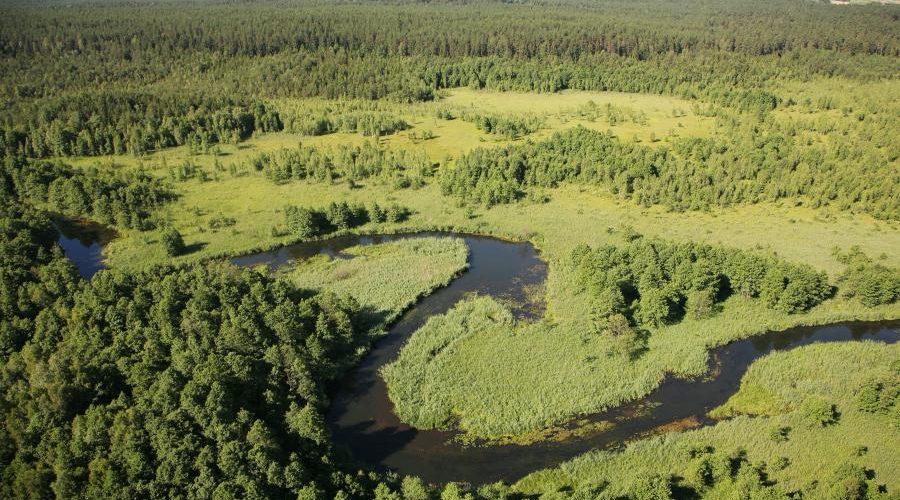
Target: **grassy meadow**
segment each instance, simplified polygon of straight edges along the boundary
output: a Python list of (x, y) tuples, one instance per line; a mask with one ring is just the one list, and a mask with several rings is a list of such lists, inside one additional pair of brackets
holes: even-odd
[(301, 287), (350, 296), (357, 300), (361, 306), (387, 321), (391, 320), (422, 296), (441, 286), (445, 285), (466, 268), (467, 264), (468, 249), (463, 240), (458, 238), (416, 238), (373, 245), (357, 246), (343, 250), (339, 256), (320, 255), (297, 263), (289, 269), (283, 271), (289, 279)]
[(634, 360), (617, 352), (614, 339), (592, 331), (587, 306), (579, 297), (552, 299), (551, 314), (563, 307), (565, 315), (552, 314), (553, 321), (513, 324), (509, 311), (490, 298), (470, 299), (445, 315), (433, 318), (409, 340), (398, 359), (382, 371), (400, 418), (420, 428), (444, 428), (455, 426), (474, 437), (509, 440), (564, 423), (578, 415), (598, 412), (643, 397), (657, 387), (668, 373), (684, 377), (702, 376), (707, 371), (708, 349), (752, 335), (802, 325), (818, 325), (853, 319), (879, 319), (883, 317), (900, 317), (900, 306), (890, 305), (871, 309), (851, 301), (833, 298), (807, 313), (789, 315), (772, 311), (759, 301), (734, 297), (723, 303), (723, 311), (710, 319), (687, 320), (650, 331), (645, 350)]
[[(783, 493), (804, 490), (811, 498), (831, 498), (810, 479), (830, 475), (843, 463), (857, 464), (870, 471), (870, 492), (884, 485), (890, 492), (900, 488), (900, 466), (895, 453), (900, 446), (900, 430), (889, 422), (889, 416), (859, 411), (858, 395), (864, 385), (896, 372), (900, 346), (865, 341), (807, 346), (786, 352), (774, 353), (753, 363), (742, 380), (741, 390), (724, 405), (735, 416), (710, 427), (662, 435), (630, 443), (622, 452), (592, 452), (555, 468), (534, 473), (516, 483), (514, 490), (531, 495), (546, 493), (553, 499), (553, 492), (579, 489), (587, 486), (609, 484), (602, 494), (615, 498), (641, 480), (656, 474), (672, 474), (714, 498), (733, 498), (736, 493), (749, 493), (728, 479), (710, 488), (696, 482), (697, 450), (712, 449), (716, 453), (733, 456), (742, 449), (748, 461), (762, 467), (768, 477)], [(840, 417), (825, 426), (811, 424), (802, 409), (808, 400), (821, 400), (834, 405)], [(769, 397), (764, 404), (745, 395), (761, 386), (767, 389)]]
[[(459, 206), (456, 199), (442, 197), (434, 184), (412, 190), (397, 190), (373, 180), (352, 189), (344, 184), (294, 182), (277, 185), (245, 164), (253, 157), (303, 145), (322, 147), (377, 141), (386, 147), (424, 150), (431, 160), (452, 169), (452, 156), (479, 146), (498, 146), (510, 142), (478, 130), (474, 124), (461, 119), (443, 120), (436, 116), (437, 109), (471, 109), (487, 113), (530, 113), (544, 118), (545, 127), (519, 141), (541, 137), (575, 124), (614, 131), (623, 140), (652, 133), (662, 138), (674, 119), (682, 122), (681, 134), (702, 136), (716, 133), (716, 120), (693, 113), (690, 102), (670, 97), (608, 92), (562, 92), (554, 94), (479, 91), (463, 88), (449, 91), (435, 102), (385, 105), (410, 122), (412, 128), (376, 139), (355, 133), (338, 132), (321, 136), (305, 136), (284, 132), (264, 134), (238, 144), (220, 144), (204, 155), (179, 146), (137, 158), (130, 156), (76, 158), (70, 161), (79, 166), (97, 165), (113, 169), (141, 165), (160, 177), (168, 177), (172, 169), (189, 162), (207, 173), (206, 180), (173, 181), (179, 200), (164, 207), (161, 217), (179, 230), (197, 251), (175, 259), (185, 261), (217, 255), (233, 254), (289, 242), (291, 238), (272, 234), (283, 221), (282, 208), (288, 204), (318, 207), (333, 201), (395, 201), (413, 209), (415, 214), (406, 224), (369, 225), (360, 230), (368, 232), (450, 227), (535, 241), (551, 262), (580, 243), (597, 244), (621, 241), (615, 230), (628, 226), (644, 235), (684, 241), (691, 240), (744, 248), (761, 248), (793, 261), (806, 262), (835, 275), (843, 267), (830, 254), (834, 247), (846, 247), (849, 240), (888, 265), (900, 265), (898, 223), (844, 212), (834, 208), (813, 209), (794, 203), (764, 203), (698, 212), (671, 212), (662, 207), (641, 207), (610, 195), (603, 187), (567, 186), (543, 191), (548, 203), (525, 202), (486, 209)], [(783, 93), (799, 104), (774, 114), (779, 120), (853, 120), (843, 112), (858, 93), (884, 93), (888, 84), (872, 83), (853, 87), (829, 80), (805, 86), (784, 84)], [(155, 232), (123, 231), (124, 237), (110, 245), (106, 255), (110, 266), (131, 268), (167, 261)], [(602, 114), (606, 104), (636, 110), (648, 116), (645, 125), (628, 122), (609, 127)], [(574, 115), (591, 102), (602, 112), (594, 123)], [(209, 220), (219, 217), (233, 217), (235, 224), (227, 228), (209, 228)], [(816, 95), (827, 95), (835, 109), (820, 110), (810, 98)], [(434, 139), (413, 140), (408, 136), (425, 128), (435, 131)], [(281, 105), (314, 106), (293, 101)], [(317, 109), (328, 101), (312, 100)]]
[[(900, 342), (822, 341), (793, 329), (865, 321), (894, 326), (900, 311), (900, 0), (359, 1), (283, 0), (7, 0), (0, 10), (0, 499), (69, 498), (294, 498), (306, 500), (900, 500)], [(745, 356), (763, 341), (775, 348), (750, 364)], [(61, 232), (70, 218), (86, 229)], [(672, 410), (670, 397), (693, 404)]]

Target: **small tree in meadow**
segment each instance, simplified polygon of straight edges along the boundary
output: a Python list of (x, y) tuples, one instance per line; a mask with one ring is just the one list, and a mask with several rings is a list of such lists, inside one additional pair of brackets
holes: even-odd
[(179, 231), (173, 228), (168, 228), (162, 231), (161, 241), (168, 256), (176, 256), (184, 253), (186, 247), (182, 236)]
[(295, 235), (302, 238), (310, 238), (318, 235), (321, 230), (320, 217), (311, 210), (301, 207), (290, 206), (285, 209), (285, 217), (288, 228)]

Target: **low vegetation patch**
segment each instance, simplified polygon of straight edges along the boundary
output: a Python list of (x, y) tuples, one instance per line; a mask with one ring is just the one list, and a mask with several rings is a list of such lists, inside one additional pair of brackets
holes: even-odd
[[(897, 380), (900, 346), (869, 342), (854, 342), (808, 346), (770, 355), (753, 363), (742, 379), (741, 389), (716, 413), (763, 415), (769, 416), (738, 416), (709, 427), (660, 436), (632, 443), (622, 452), (595, 451), (556, 468), (534, 473), (514, 485), (513, 490), (530, 496), (562, 490), (577, 493), (592, 492), (589, 498), (678, 498), (690, 490), (704, 497), (725, 498), (738, 493), (767, 498), (786, 498), (792, 493), (811, 498), (888, 498), (900, 488), (900, 469), (894, 455), (900, 443), (900, 431), (887, 412), (871, 412), (859, 403), (881, 380)], [(655, 488), (655, 496), (641, 496), (651, 487)]]
[[(872, 308), (841, 297), (823, 300), (832, 290), (824, 275), (806, 266), (785, 263), (773, 257), (693, 244), (677, 244), (636, 240), (622, 247), (575, 248), (568, 264), (555, 268), (548, 287), (551, 298), (566, 294), (568, 299), (552, 301), (545, 321), (515, 324), (507, 309), (489, 297), (465, 301), (442, 317), (434, 318), (415, 333), (395, 362), (382, 370), (398, 414), (405, 421), (420, 428), (458, 428), (475, 437), (499, 439), (557, 426), (581, 414), (598, 412), (647, 395), (669, 374), (698, 377), (707, 371), (707, 349), (756, 334), (806, 324), (819, 324), (854, 318), (897, 316), (899, 306), (892, 304)], [(761, 406), (783, 407), (773, 395), (758, 391), (754, 397), (761, 415), (773, 411)]]
[(339, 256), (331, 257), (323, 255), (298, 264), (286, 274), (298, 286), (352, 297), (383, 323), (392, 319), (422, 296), (441, 286), (446, 285), (467, 266), (468, 250), (463, 240), (458, 238), (411, 238), (375, 245), (358, 246), (343, 250)]

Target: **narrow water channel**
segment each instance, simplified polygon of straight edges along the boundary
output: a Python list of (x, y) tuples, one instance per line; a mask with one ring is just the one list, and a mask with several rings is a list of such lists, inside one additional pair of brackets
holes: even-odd
[[(748, 366), (757, 359), (771, 352), (815, 343), (870, 340), (894, 343), (900, 339), (900, 321), (840, 324), (818, 327), (805, 327), (769, 333), (714, 349), (710, 356), (710, 376), (694, 380), (667, 378), (658, 389), (642, 400), (603, 413), (581, 417), (594, 421), (611, 422), (613, 427), (603, 432), (558, 442), (544, 442), (525, 446), (517, 445), (466, 447), (454, 441), (455, 431), (420, 430), (409, 427), (398, 420), (379, 372), (381, 367), (395, 359), (405, 342), (429, 317), (446, 312), (462, 299), (474, 293), (494, 296), (510, 304), (517, 318), (527, 320), (541, 317), (540, 307), (529, 309), (528, 289), (544, 282), (548, 269), (531, 244), (509, 242), (487, 237), (441, 233), (417, 233), (412, 235), (349, 236), (288, 246), (232, 259), (235, 264), (242, 266), (266, 265), (274, 269), (298, 259), (307, 258), (321, 253), (338, 256), (342, 250), (352, 246), (382, 243), (398, 239), (434, 236), (458, 236), (464, 239), (470, 250), (470, 268), (448, 286), (436, 291), (405, 313), (391, 328), (388, 335), (378, 341), (364, 361), (351, 372), (335, 398), (327, 417), (336, 446), (345, 449), (359, 465), (416, 475), (429, 482), (465, 481), (478, 484), (499, 480), (514, 481), (533, 471), (553, 466), (593, 449), (615, 448), (668, 425), (692, 418), (700, 425), (712, 424), (705, 414), (735, 393)], [(100, 268), (91, 268), (93, 246), (87, 246), (74, 255), (84, 263), (83, 275), (90, 276)], [(67, 236), (64, 248), (86, 240)]]

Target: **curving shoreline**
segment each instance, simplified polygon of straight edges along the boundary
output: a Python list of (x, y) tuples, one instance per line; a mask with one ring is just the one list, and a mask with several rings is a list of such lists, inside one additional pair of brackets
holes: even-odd
[(382, 235), (348, 235), (294, 244), (230, 259), (238, 266), (267, 265), (271, 270), (295, 260), (323, 253), (333, 255), (350, 246), (376, 244), (401, 239), (451, 235), (464, 239), (469, 249), (469, 267), (446, 286), (438, 289), (406, 310), (347, 377), (342, 389), (337, 393), (326, 417), (336, 445), (347, 450), (360, 465), (415, 475), (434, 483), (465, 481), (478, 484), (500, 480), (513, 481), (539, 469), (553, 466), (593, 449), (613, 449), (650, 434), (715, 423), (705, 413), (726, 401), (737, 390), (748, 365), (767, 353), (815, 343), (870, 339), (893, 343), (899, 339), (900, 321), (862, 322), (813, 327), (800, 327), (761, 334), (710, 350), (709, 377), (687, 380), (667, 376), (651, 394), (637, 401), (600, 413), (577, 417), (561, 429), (569, 438), (559, 441), (540, 441), (529, 445), (511, 444), (477, 447), (460, 445), (458, 431), (412, 429), (398, 420), (378, 370), (393, 361), (408, 338), (430, 317), (446, 312), (473, 292), (506, 299), (517, 305), (512, 313), (519, 319), (539, 318), (541, 311), (527, 309), (526, 287), (543, 283), (549, 270), (533, 245), (486, 236), (433, 231)]

